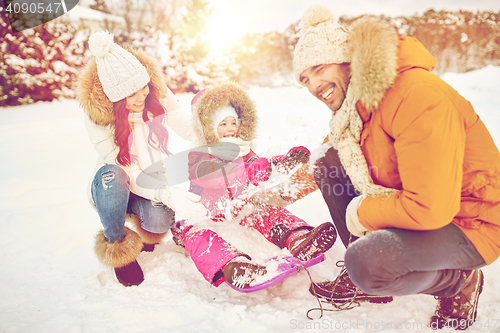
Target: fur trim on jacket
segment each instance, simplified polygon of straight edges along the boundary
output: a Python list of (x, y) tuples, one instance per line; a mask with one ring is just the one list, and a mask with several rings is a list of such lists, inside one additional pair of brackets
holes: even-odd
[[(107, 97), (99, 80), (97, 69), (97, 65), (94, 57), (92, 57), (78, 78), (77, 91), (77, 96), (80, 103), (94, 123), (98, 125), (105, 126), (114, 125), (113, 104)], [(128, 49), (145, 67), (153, 85), (159, 92), (159, 99), (166, 98), (166, 87), (164, 78), (158, 61), (153, 57), (141, 50), (133, 49)]]
[(194, 130), (195, 140), (195, 144), (204, 145), (211, 142), (215, 142), (219, 141), (217, 134), (213, 131), (214, 125), (212, 122), (212, 114), (218, 109), (223, 106), (232, 106), (236, 111), (240, 121), (240, 126), (238, 132), (238, 137), (245, 141), (251, 141), (254, 139), (257, 125), (257, 117), (254, 104), (247, 94), (238, 84), (231, 82), (225, 82), (217, 85), (209, 89), (200, 99), (195, 106), (192, 119), (192, 125)]
[(366, 109), (371, 110), (376, 109), (383, 98), (388, 88), (393, 84), (398, 72), (398, 61), (397, 57), (399, 36), (394, 28), (389, 23), (374, 17), (363, 17), (352, 23), (349, 29), (349, 46), (351, 54), (351, 79), (349, 89), (352, 89), (353, 96), (355, 100), (359, 100)]

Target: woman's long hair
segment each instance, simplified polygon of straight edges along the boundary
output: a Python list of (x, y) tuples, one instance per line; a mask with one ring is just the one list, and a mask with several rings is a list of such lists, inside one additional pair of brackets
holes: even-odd
[[(150, 91), (145, 101), (145, 106), (142, 117), (149, 128), (148, 144), (167, 155), (171, 155), (167, 148), (169, 135), (167, 130), (164, 125), (164, 117), (167, 116), (166, 111), (159, 100), (159, 92), (150, 81), (148, 84)], [(131, 158), (129, 148), (132, 141), (131, 132), (131, 127), (128, 118), (130, 111), (126, 107), (126, 98), (112, 104), (115, 117), (114, 124), (115, 135), (114, 133), (114, 141), (119, 150), (116, 160), (119, 165), (126, 166), (131, 165)], [(153, 113), (153, 119), (149, 119), (148, 112)], [(154, 138), (153, 134), (156, 136), (157, 140)]]

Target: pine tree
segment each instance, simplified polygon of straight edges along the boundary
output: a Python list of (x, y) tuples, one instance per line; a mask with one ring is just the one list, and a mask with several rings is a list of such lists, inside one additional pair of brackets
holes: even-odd
[(0, 7), (0, 50), (0, 106), (8, 106), (28, 104), (38, 101), (50, 101), (60, 98), (74, 98), (73, 84), (76, 78), (78, 67), (83, 66), (83, 57), (84, 51), (83, 42), (78, 42), (87, 38), (79, 38), (79, 33), (70, 25), (59, 20), (54, 20), (32, 29), (28, 29), (21, 32), (13, 32), (3, 7)]

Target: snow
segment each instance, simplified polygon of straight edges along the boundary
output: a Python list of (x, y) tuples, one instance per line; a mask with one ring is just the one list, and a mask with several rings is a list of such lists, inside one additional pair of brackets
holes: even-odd
[[(77, 333), (84, 332), (310, 332), (381, 332), (402, 329), (412, 332), (427, 332), (426, 323), (435, 310), (436, 302), (432, 296), (418, 295), (398, 297), (391, 303), (383, 305), (366, 304), (348, 311), (324, 313), (323, 318), (310, 321), (305, 313), (319, 304), (309, 293), (309, 278), (307, 272), (302, 271), (274, 287), (254, 293), (240, 293), (223, 284), (216, 288), (209, 285), (197, 270), (185, 251), (167, 238), (151, 253), (143, 253), (137, 258), (145, 273), (145, 280), (140, 286), (126, 288), (118, 283), (112, 270), (99, 263), (93, 252), (93, 237), (101, 227), (97, 213), (88, 205), (86, 187), (97, 157), (83, 126), (83, 112), (74, 100), (66, 100), (1, 109), (0, 138), (0, 255), (0, 333), (51, 332)], [(253, 88), (249, 92), (256, 105), (260, 119), (256, 149), (258, 154), (266, 156), (285, 153), (293, 146), (302, 145), (312, 150), (319, 147), (328, 130), (330, 111), (303, 88)], [(500, 67), (489, 67), (464, 74), (445, 74), (443, 78), (470, 100), (491, 132), (496, 143), (500, 146)], [(495, 263), (485, 269), (485, 287), (480, 299), (477, 324), (470, 332), (498, 331), (500, 327), (500, 265)], [(269, 243), (257, 232), (244, 229), (234, 222), (217, 224), (218, 232), (239, 249), (260, 260), (283, 254), (281, 250)], [(331, 219), (320, 193), (316, 191), (289, 207), (292, 212), (315, 226)], [(339, 272), (336, 262), (343, 258), (344, 249), (339, 240), (326, 254), (326, 261), (308, 270), (315, 281), (334, 278)], [(171, 151), (182, 152), (189, 148), (189, 144), (172, 135)], [(177, 96), (188, 111), (192, 93)], [(310, 314), (317, 318), (320, 311), (314, 311)]]

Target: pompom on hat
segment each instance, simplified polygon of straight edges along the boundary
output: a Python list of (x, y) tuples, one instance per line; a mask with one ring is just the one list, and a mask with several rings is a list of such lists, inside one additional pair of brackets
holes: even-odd
[(302, 34), (295, 48), (293, 64), (295, 77), (300, 83), (300, 76), (304, 70), (317, 65), (338, 64), (350, 62), (350, 54), (347, 43), (348, 37), (348, 31), (335, 21), (335, 17), (325, 6), (319, 5), (312, 5), (304, 14), (301, 21), (301, 28)]
[(96, 59), (98, 76), (103, 88), (104, 92), (111, 102), (116, 102), (125, 98), (131, 95), (149, 83), (150, 79), (146, 69), (136, 57), (118, 45), (113, 40), (113, 35), (107, 32), (96, 32), (89, 37), (89, 48), (92, 54)]

